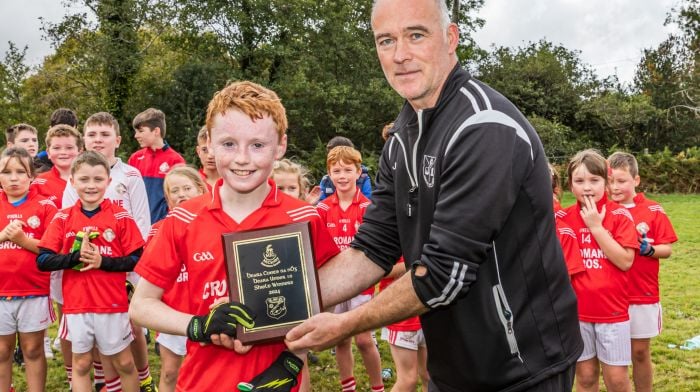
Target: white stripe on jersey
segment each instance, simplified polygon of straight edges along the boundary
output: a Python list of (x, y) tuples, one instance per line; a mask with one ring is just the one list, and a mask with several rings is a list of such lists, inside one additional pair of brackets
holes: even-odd
[(664, 214), (664, 215), (666, 214), (665, 211), (662, 206), (658, 205), (651, 205), (647, 208), (651, 211), (654, 212), (659, 212)]
[(317, 210), (318, 209), (321, 209), (327, 211), (329, 211), (329, 206), (324, 203), (320, 203), (316, 205)]
[(179, 207), (176, 207), (171, 210), (171, 212), (167, 215), (182, 221), (187, 224), (189, 224), (195, 219), (197, 215), (193, 214), (188, 211), (184, 209)]
[(371, 204), (371, 201), (367, 201), (369, 202), (364, 202), (360, 204), (361, 209), (362, 208), (365, 208)]
[(287, 214), (294, 220), (298, 220), (310, 216), (319, 216), (315, 208), (311, 205), (307, 205), (294, 210), (287, 211)]
[(577, 238), (574, 232), (571, 228), (566, 227), (564, 228), (559, 228), (558, 231), (561, 235), (566, 235), (570, 236), (575, 239)]
[(554, 213), (557, 218), (562, 218), (568, 215), (567, 214), (564, 210), (560, 210)]
[(47, 183), (47, 180), (43, 178), (37, 178), (33, 180), (31, 184), (34, 185), (42, 185)]
[(625, 208), (619, 208), (612, 211), (613, 216), (614, 215), (621, 215), (625, 216), (632, 221), (633, 221), (633, 219), (631, 215), (627, 209)]
[(58, 211), (54, 216), (52, 220), (52, 222), (57, 219), (60, 219), (65, 220), (68, 218), (68, 214)]
[(50, 205), (56, 207), (55, 202), (54, 204), (51, 200), (45, 199), (44, 200), (40, 200), (39, 203), (41, 205)]

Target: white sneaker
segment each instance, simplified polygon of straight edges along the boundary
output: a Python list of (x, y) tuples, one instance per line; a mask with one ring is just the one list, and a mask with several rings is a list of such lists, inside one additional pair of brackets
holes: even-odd
[(51, 347), (51, 341), (49, 337), (44, 337), (44, 344), (45, 358), (48, 359), (54, 359), (54, 354)]
[(57, 350), (55, 351), (60, 351), (61, 349), (61, 341), (60, 337), (57, 336), (54, 340), (53, 343), (53, 349)]

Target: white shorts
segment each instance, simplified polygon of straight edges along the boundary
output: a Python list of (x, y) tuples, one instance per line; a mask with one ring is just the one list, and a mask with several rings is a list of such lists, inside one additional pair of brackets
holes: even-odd
[(62, 285), (62, 281), (63, 271), (62, 270), (58, 271), (52, 271), (50, 275), (50, 296), (53, 300), (62, 305), (63, 303)]
[(182, 356), (186, 355), (186, 345), (187, 337), (178, 335), (174, 335), (162, 333), (158, 333), (156, 340), (161, 346), (166, 348), (175, 354)]
[(381, 339), (386, 341), (390, 344), (399, 347), (415, 351), (417, 351), (419, 347), (426, 346), (425, 338), (422, 329), (415, 331), (392, 331), (385, 327), (381, 331)]
[(83, 313), (79, 314), (67, 314), (65, 317), (69, 339), (72, 343), (72, 352), (78, 354), (89, 352), (95, 345), (103, 355), (113, 355), (125, 350), (134, 339), (128, 313)]
[(371, 300), (373, 296), (370, 294), (365, 295), (361, 294), (355, 297), (354, 297), (347, 301), (337, 304), (334, 309), (334, 313), (338, 314), (347, 312), (356, 308)]
[(630, 320), (622, 322), (614, 323), (592, 323), (579, 321), (580, 329), (584, 344), (584, 349), (578, 361), (581, 362), (596, 357), (602, 362), (608, 365), (615, 366), (627, 366), (631, 364)]
[(632, 339), (642, 339), (655, 337), (659, 335), (662, 330), (662, 308), (660, 303), (654, 303), (656, 304), (629, 305), (630, 327), (630, 334)]
[(47, 329), (52, 322), (55, 321), (55, 314), (48, 296), (31, 298), (8, 300), (0, 300), (0, 335), (13, 335), (18, 332), (23, 333), (28, 333), (40, 331)]

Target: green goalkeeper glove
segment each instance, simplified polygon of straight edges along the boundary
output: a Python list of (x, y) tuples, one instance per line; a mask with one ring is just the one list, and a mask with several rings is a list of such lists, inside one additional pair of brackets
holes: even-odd
[(199, 316), (194, 316), (190, 321), (187, 330), (187, 336), (191, 341), (200, 342), (211, 343), (211, 335), (216, 334), (224, 334), (235, 338), (237, 325), (241, 325), (247, 328), (252, 328), (254, 325), (254, 320), (255, 316), (251, 310), (243, 304), (236, 302), (228, 302), (219, 304), (212, 308), (208, 314)]
[(297, 377), (301, 370), (304, 364), (303, 360), (288, 351), (283, 351), (273, 363), (265, 370), (248, 383), (242, 382), (238, 384), (238, 390), (244, 392), (289, 392), (297, 383)]

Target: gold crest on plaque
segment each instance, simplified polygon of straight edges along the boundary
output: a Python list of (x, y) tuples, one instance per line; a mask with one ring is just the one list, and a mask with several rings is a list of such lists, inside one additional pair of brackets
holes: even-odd
[(270, 268), (276, 266), (281, 262), (279, 258), (272, 247), (272, 244), (268, 244), (263, 255), (263, 259), (261, 263), (264, 267)]
[(267, 313), (270, 318), (279, 319), (286, 315), (287, 311), (286, 304), (286, 298), (283, 296), (277, 296), (273, 297), (270, 297), (265, 300), (267, 307)]

